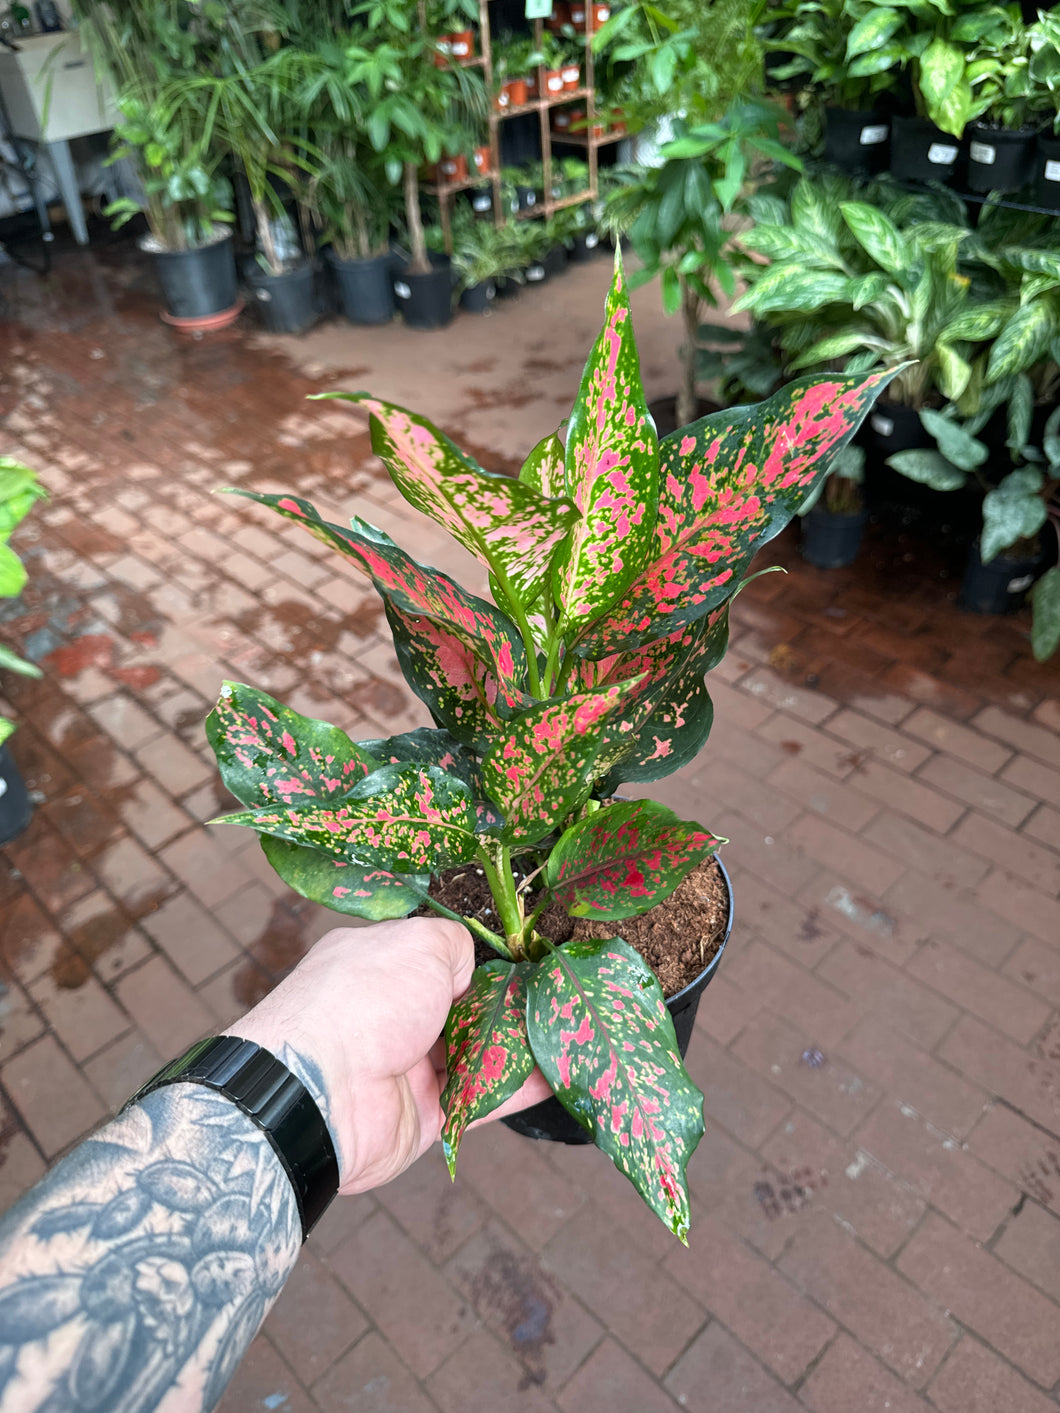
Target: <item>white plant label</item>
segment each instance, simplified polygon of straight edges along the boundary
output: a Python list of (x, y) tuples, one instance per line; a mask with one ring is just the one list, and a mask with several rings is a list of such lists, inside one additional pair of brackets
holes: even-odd
[(597, 245), (599, 239), (597, 233), (589, 233), (585, 239), (585, 245), (587, 249), (594, 249)]
[(894, 430), (894, 421), (879, 413), (876, 413), (871, 416), (870, 422), (872, 429), (879, 435), (883, 437), (887, 437), (891, 436)]
[(400, 281), (395, 281), (394, 286), (394, 290), (398, 297), (402, 299), (407, 299), (411, 297), (411, 287), (405, 283)]
[(989, 144), (973, 141), (970, 145), (970, 156), (972, 160), (983, 165), (992, 165), (996, 162), (997, 149)]
[(888, 140), (889, 128), (884, 124), (864, 126), (860, 133), (859, 144), (863, 146), (878, 145)]
[(7, 793), (8, 788), (8, 784), (6, 779), (0, 777), (0, 799)]
[(1034, 574), (1027, 574), (1029, 575), (1020, 576), (1009, 581), (1007, 587), (1007, 593), (1018, 593), (1023, 591), (1030, 587), (1034, 581)]
[(543, 266), (539, 265), (534, 265), (527, 268), (526, 275), (528, 282), (539, 282), (545, 278), (545, 271)]
[(552, 75), (547, 82), (549, 92), (557, 92), (561, 91), (564, 85), (562, 75)]
[(930, 145), (927, 155), (929, 163), (936, 165), (949, 165), (955, 161), (958, 153), (958, 147), (937, 142)]
[(1049, 160), (1045, 162), (1044, 174), (1045, 180), (1051, 182), (1060, 182), (1060, 161), (1056, 160)]

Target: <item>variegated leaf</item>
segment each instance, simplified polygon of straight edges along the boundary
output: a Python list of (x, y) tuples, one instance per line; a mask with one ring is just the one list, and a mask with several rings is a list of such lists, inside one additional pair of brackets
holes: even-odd
[(482, 792), (478, 756), (459, 742), (446, 729), (418, 728), (396, 736), (358, 742), (359, 746), (377, 761), (384, 764), (410, 763), (432, 765), (463, 780), (475, 794)]
[(535, 1062), (527, 1039), (525, 966), (497, 960), (476, 968), (468, 992), (452, 1005), (445, 1027), (448, 1080), (440, 1101), (445, 1117), (441, 1143), (451, 1175), (455, 1175), (459, 1146), (466, 1128), (473, 1120), (487, 1116), (515, 1093), (534, 1070)]
[(554, 499), (565, 498), (567, 494), (563, 443), (557, 433), (553, 433), (541, 440), (532, 450), (518, 473), (518, 478), (521, 483), (531, 487), (547, 498)]
[(360, 404), (371, 414), (372, 449), (382, 459), (399, 490), (412, 505), (434, 519), (488, 568), (495, 581), (521, 604), (529, 604), (538, 596), (554, 552), (578, 515), (570, 501), (549, 499), (533, 486), (483, 469), (425, 418), (366, 394), (324, 394)]
[(225, 681), (217, 705), (206, 720), (206, 735), (217, 759), (224, 784), (241, 803), (253, 807), (269, 804), (288, 805), (310, 800), (325, 801), (347, 793), (356, 783), (381, 763), (349, 739), (345, 733), (330, 724), (301, 715), (265, 693), (243, 684)]
[(649, 799), (609, 804), (574, 824), (560, 838), (549, 854), (545, 875), (549, 889), (570, 915), (615, 920), (639, 915), (666, 899), (689, 873), (723, 841), (695, 823), (680, 820), (673, 811)]
[(849, 442), (877, 397), (899, 370), (894, 369), (863, 375), (825, 375), (794, 380), (764, 403), (715, 413), (673, 434), (660, 444), (661, 468), (658, 520), (653, 544), (638, 573), (618, 603), (586, 628), (575, 650), (584, 657), (599, 657), (648, 643), (671, 633), (678, 625), (700, 619), (732, 593), (758, 549), (782, 530), (827, 471), (835, 454)]
[(686, 1241), (690, 1217), (685, 1167), (703, 1133), (702, 1096), (685, 1071), (660, 986), (644, 961), (622, 938), (568, 943), (553, 953), (528, 974), (527, 1028), (533, 1055), (562, 1105), (592, 1134), (594, 1142), (612, 1159), (658, 1216), (682, 1241)]
[(310, 846), (337, 860), (362, 862), (406, 874), (444, 869), (470, 860), (476, 852), (475, 813), (469, 789), (461, 780), (434, 767), (387, 765), (361, 780), (348, 795), (332, 802), (243, 812), (227, 816), (220, 822), (243, 825), (299, 845)]
[(430, 874), (402, 875), (372, 865), (335, 860), (315, 848), (302, 846), (268, 835), (261, 835), (261, 843), (264, 854), (277, 875), (297, 893), (337, 912), (376, 921), (405, 917), (420, 904), (430, 885)]
[(304, 525), (316, 538), (342, 552), (371, 577), (378, 591), (402, 613), (429, 618), (446, 625), (451, 633), (483, 643), (478, 652), (486, 654), (501, 694), (520, 701), (524, 684), (525, 656), (519, 633), (508, 617), (483, 599), (472, 596), (444, 574), (425, 568), (400, 549), (385, 533), (355, 517), (349, 529), (322, 520), (312, 505), (299, 497), (235, 490), (239, 494), (276, 510), (281, 515)]
[(629, 303), (620, 258), (616, 252), (615, 274), (605, 305), (605, 323), (587, 363), (569, 424), (565, 450), (566, 487), (582, 518), (575, 523), (556, 563), (556, 582), (564, 632), (574, 633), (619, 600), (651, 552), (659, 482), (658, 439), (643, 391)]
[(500, 736), (483, 761), (482, 776), (487, 796), (498, 805), (506, 820), (505, 839), (509, 842), (535, 843), (544, 837), (589, 795), (594, 766), (601, 753), (618, 736), (631, 729), (620, 717), (621, 708), (636, 685), (635, 680), (541, 704), (504, 725)]

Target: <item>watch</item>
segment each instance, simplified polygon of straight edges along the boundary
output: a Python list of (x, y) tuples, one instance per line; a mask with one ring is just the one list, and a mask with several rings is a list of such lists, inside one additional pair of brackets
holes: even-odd
[(125, 1109), (161, 1087), (177, 1083), (200, 1083), (226, 1096), (244, 1112), (266, 1136), (294, 1188), (304, 1241), (337, 1193), (340, 1175), (333, 1141), (319, 1108), (301, 1081), (273, 1055), (254, 1042), (232, 1036), (206, 1038), (191, 1047), (183, 1056), (164, 1067), (128, 1100)]

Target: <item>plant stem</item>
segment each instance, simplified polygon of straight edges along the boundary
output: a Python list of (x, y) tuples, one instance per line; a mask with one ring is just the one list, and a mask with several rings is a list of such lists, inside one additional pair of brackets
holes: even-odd
[(506, 846), (501, 846), (495, 863), (481, 850), (478, 856), (487, 877), (500, 919), (505, 929), (507, 945), (512, 956), (519, 961), (525, 957), (525, 946), (524, 942), (525, 926), (522, 902), (518, 895), (511, 868), (510, 853)]
[(475, 919), (465, 917), (444, 905), (425, 892), (421, 893), (416, 889), (412, 889), (421, 897), (422, 901), (442, 916), (460, 923), (506, 959), (512, 960), (512, 954), (503, 940), (496, 934), (485, 927)]
[(256, 196), (251, 199), (258, 234), (270, 275), (278, 275), (282, 273), (283, 268), (276, 251), (268, 208), (264, 200)]
[(678, 428), (695, 420), (697, 409), (696, 389), (697, 385), (697, 344), (699, 329), (700, 299), (688, 282), (679, 276), (681, 287), (681, 310), (685, 333), (685, 340), (682, 352), (683, 380), (676, 399), (675, 415)]
[(430, 266), (420, 207), (418, 177), (416, 163), (406, 162), (404, 170), (404, 195), (410, 247), (410, 273), (424, 274), (430, 272)]

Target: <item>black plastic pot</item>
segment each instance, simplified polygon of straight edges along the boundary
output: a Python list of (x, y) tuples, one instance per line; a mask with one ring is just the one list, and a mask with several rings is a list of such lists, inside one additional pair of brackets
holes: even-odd
[(537, 206), (539, 197), (535, 188), (522, 185), (516, 185), (515, 189), (517, 201), (517, 210), (524, 211), (533, 209)]
[(960, 146), (959, 140), (944, 132), (926, 119), (896, 116), (891, 121), (890, 170), (895, 179), (914, 182), (947, 181), (952, 177), (958, 158)]
[(562, 274), (566, 271), (568, 261), (566, 247), (561, 244), (556, 244), (545, 254), (543, 263), (549, 278)]
[(833, 569), (847, 566), (855, 560), (859, 551), (867, 514), (865, 510), (852, 513), (838, 513), (816, 505), (802, 519), (800, 550), (803, 557), (814, 566), (824, 569)]
[(0, 845), (6, 844), (23, 832), (28, 825), (32, 816), (33, 808), (24, 782), (15, 762), (5, 744), (0, 749)]
[(984, 614), (1005, 614), (1017, 612), (1022, 606), (1031, 587), (1044, 570), (1048, 561), (1047, 552), (1040, 548), (1034, 554), (1013, 558), (1002, 555), (984, 564), (980, 555), (980, 543), (978, 538), (970, 545), (957, 606), (966, 611)]
[(568, 251), (570, 260), (577, 263), (583, 262), (592, 258), (600, 243), (598, 235), (594, 232), (574, 236)]
[(890, 157), (890, 118), (870, 110), (850, 110), (826, 106), (825, 112), (824, 159), (848, 173), (873, 174), (887, 169)]
[(872, 464), (881, 465), (892, 455), (900, 451), (932, 447), (933, 441), (924, 428), (916, 409), (880, 398), (858, 432), (858, 440), (865, 450)]
[(433, 268), (427, 273), (412, 273), (406, 265), (400, 266), (395, 275), (393, 287), (398, 307), (407, 326), (418, 329), (432, 329), (444, 327), (451, 322), (453, 315), (453, 301), (452, 274), (448, 257), (432, 254), (431, 259)]
[(494, 281), (496, 299), (511, 299), (517, 297), (520, 291), (521, 285), (519, 281), (511, 277), (500, 277)]
[(313, 263), (307, 262), (279, 275), (268, 274), (254, 263), (246, 269), (246, 277), (255, 298), (265, 329), (273, 333), (299, 334), (305, 331), (315, 323), (317, 318)]
[(184, 321), (211, 320), (216, 316), (237, 308), (238, 294), (232, 235), (226, 232), (221, 238), (208, 245), (184, 251), (150, 251), (161, 284), (166, 311), (172, 320)]
[(496, 283), (491, 279), (469, 286), (462, 291), (459, 302), (461, 309), (467, 312), (477, 314), (484, 314), (488, 311), (496, 294)]
[(525, 283), (529, 285), (539, 285), (546, 281), (549, 275), (548, 269), (544, 261), (540, 261), (527, 266), (524, 271), (524, 275)]
[(1036, 204), (1050, 210), (1060, 212), (1060, 137), (1048, 137), (1040, 134), (1037, 141), (1037, 148), (1034, 161), (1034, 196)]
[(979, 192), (998, 191), (1007, 193), (1019, 191), (1029, 183), (1033, 175), (1036, 133), (1034, 129), (1008, 130), (974, 122), (967, 128), (968, 150), (967, 178), (970, 189)]
[(366, 259), (343, 260), (329, 250), (324, 255), (334, 276), (343, 315), (351, 322), (360, 325), (379, 325), (389, 322), (394, 317), (395, 309), (390, 252)]
[[(506, 1126), (527, 1137), (576, 1145), (584, 1145), (593, 1141), (591, 1136), (553, 1096), (546, 1100), (502, 1119)], [(733, 891), (731, 881), (719, 858), (718, 864), (728, 892), (729, 904), (725, 933), (719, 948), (704, 971), (684, 989), (667, 999), (666, 1005), (672, 1019), (681, 1056), (686, 1056), (702, 994), (716, 973), (731, 933), (733, 922)]]

